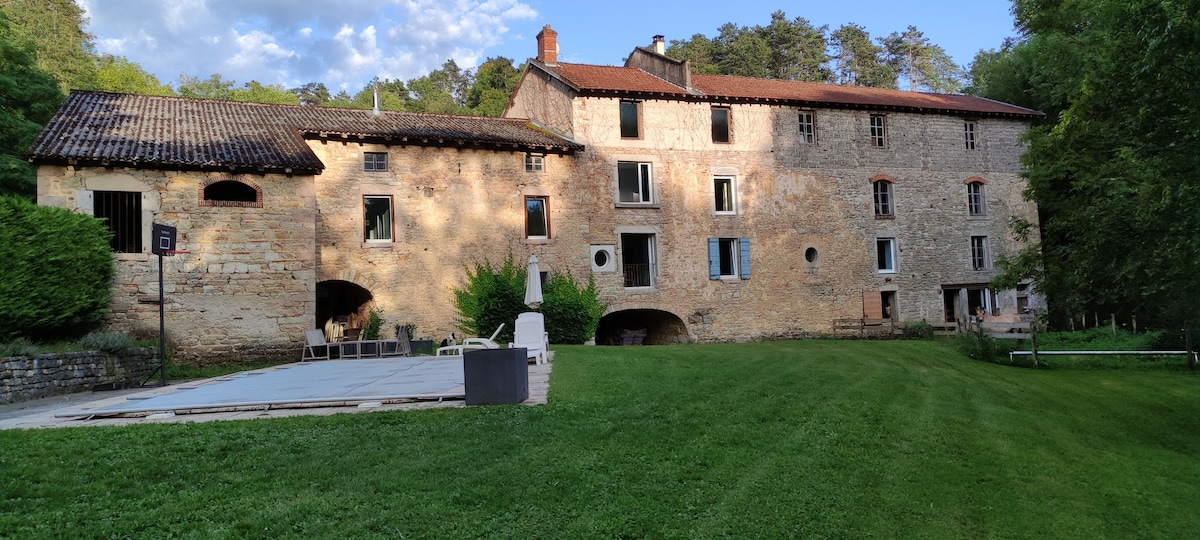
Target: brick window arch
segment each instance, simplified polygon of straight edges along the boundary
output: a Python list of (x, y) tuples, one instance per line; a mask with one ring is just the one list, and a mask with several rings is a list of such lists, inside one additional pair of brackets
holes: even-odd
[(261, 208), (263, 204), (262, 188), (253, 182), (242, 178), (231, 176), (224, 176), (210, 179), (202, 186), (199, 195), (199, 206)]

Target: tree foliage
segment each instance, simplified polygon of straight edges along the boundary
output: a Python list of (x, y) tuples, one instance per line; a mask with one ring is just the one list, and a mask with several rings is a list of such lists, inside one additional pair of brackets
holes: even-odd
[(1200, 183), (1194, 177), (1200, 169), (1200, 126), (1193, 120), (1200, 109), (1200, 94), (1194, 84), (1200, 77), (1200, 2), (1163, 2), (1156, 0), (1017, 0), (1015, 10), (1024, 40), (977, 56), (972, 69), (972, 90), (984, 96), (1008, 100), (1048, 112), (1046, 122), (1031, 129), (1026, 138), (1029, 148), (1023, 158), (1024, 174), (1029, 182), (1027, 196), (1038, 203), (1042, 220), (1041, 258), (1032, 251), (1007, 263), (1008, 274), (1037, 276), (1058, 315), (1077, 315), (1089, 312), (1138, 317), (1139, 321), (1165, 326), (1200, 320)]
[(896, 88), (896, 73), (887, 65), (883, 48), (873, 43), (865, 28), (852, 24), (841, 27), (830, 35), (831, 59), (833, 64), (832, 75), (832, 83), (883, 88)]
[(37, 66), (32, 51), (9, 31), (10, 25), (4, 13), (0, 11), (0, 195), (15, 194), (33, 198), (36, 186), (36, 172), (21, 156), (56, 110), (63, 98), (58, 81)]
[(0, 197), (0, 316), (5, 322), (0, 339), (23, 337), (36, 340), (78, 336), (99, 324), (110, 303), (110, 283), (115, 270), (109, 244), (110, 232), (101, 220), (64, 209), (38, 206), (24, 198)]
[(42, 72), (49, 73), (58, 80), (63, 94), (72, 89), (90, 89), (94, 86), (95, 57), (93, 37), (84, 31), (87, 21), (83, 11), (74, 0), (0, 0), (0, 13), (6, 13), (12, 24), (4, 33), (34, 52), (36, 65)]
[(455, 307), (459, 313), (459, 327), (464, 333), (475, 336), (489, 336), (501, 323), (506, 324), (498, 339), (507, 342), (512, 341), (514, 321), (520, 313), (528, 310), (524, 303), (525, 281), (526, 268), (516, 265), (510, 254), (499, 268), (495, 267), (487, 260), (475, 263), (473, 268), (466, 268), (466, 285), (461, 289), (452, 289)]
[(521, 71), (515, 67), (511, 59), (504, 57), (496, 57), (485, 60), (476, 70), (466, 96), (466, 106), (473, 115), (498, 117), (502, 115), (508, 103), (509, 98), (519, 81)]
[(891, 66), (898, 77), (905, 79), (908, 84), (908, 90), (925, 90), (944, 93), (960, 91), (963, 85), (963, 72), (953, 61), (942, 47), (932, 44), (916, 26), (910, 26), (903, 32), (895, 32), (878, 40), (885, 52), (887, 65)]
[(177, 94), (171, 86), (160, 82), (156, 77), (143, 69), (140, 65), (130, 61), (125, 57), (105, 54), (97, 58), (92, 87), (87, 89), (109, 92), (128, 93), (145, 95), (166, 96), (173, 96)]
[(586, 285), (580, 284), (570, 273), (554, 273), (544, 286), (544, 303), (538, 308), (545, 318), (546, 330), (552, 343), (560, 344), (582, 344), (595, 337), (596, 329), (607, 305), (600, 302), (593, 278), (589, 275)]

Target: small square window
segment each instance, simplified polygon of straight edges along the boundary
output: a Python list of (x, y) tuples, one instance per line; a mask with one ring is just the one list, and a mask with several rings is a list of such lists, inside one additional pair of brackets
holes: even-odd
[(391, 196), (364, 196), (364, 241), (392, 241), (392, 201)]
[(976, 123), (972, 121), (966, 121), (964, 124), (964, 138), (966, 150), (976, 150)]
[(715, 143), (730, 143), (730, 109), (726, 107), (713, 107), (711, 110), (711, 121), (712, 141)]
[(387, 171), (387, 153), (377, 152), (366, 152), (363, 154), (364, 158), (364, 171), (382, 172)]
[(892, 183), (886, 180), (878, 180), (873, 183), (874, 212), (876, 217), (887, 218), (894, 217)]
[(627, 162), (618, 162), (618, 188), (619, 192), (618, 203), (649, 204), (653, 203), (651, 167), (651, 163)]
[(530, 196), (525, 198), (526, 214), (526, 237), (532, 239), (548, 239), (550, 235), (548, 208), (548, 197), (542, 196)]
[(734, 177), (714, 177), (714, 194), (715, 212), (718, 214), (736, 214), (734, 181)]
[(971, 236), (971, 258), (973, 270), (988, 270), (990, 267), (990, 263), (988, 249), (988, 242), (986, 236)]
[(625, 138), (637, 139), (641, 137), (640, 123), (641, 107), (641, 102), (633, 101), (620, 101), (620, 137)]
[(813, 113), (807, 112), (801, 112), (799, 115), (799, 142), (803, 144), (813, 144), (815, 140), (815, 132), (814, 117)]
[(896, 261), (895, 238), (879, 238), (876, 243), (877, 259), (877, 271), (880, 273), (897, 273)]
[(870, 115), (870, 139), (872, 147), (881, 148), (885, 148), (887, 144), (886, 121), (886, 117), (882, 115)]
[(527, 153), (525, 157), (525, 172), (544, 172), (544, 156), (536, 154)]

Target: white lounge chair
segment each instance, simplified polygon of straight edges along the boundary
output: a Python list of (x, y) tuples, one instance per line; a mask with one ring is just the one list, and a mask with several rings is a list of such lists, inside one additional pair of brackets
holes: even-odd
[(480, 349), (495, 349), (500, 348), (500, 345), (494, 341), (506, 324), (502, 323), (489, 338), (465, 338), (462, 343), (438, 348), (435, 353), (438, 356), (462, 356), (466, 351)]
[(519, 315), (514, 326), (514, 341), (508, 344), (510, 348), (523, 347), (527, 349), (528, 358), (533, 359), (537, 365), (549, 362), (549, 351), (548, 334), (545, 330), (544, 318), (543, 314), (535, 312), (526, 312)]

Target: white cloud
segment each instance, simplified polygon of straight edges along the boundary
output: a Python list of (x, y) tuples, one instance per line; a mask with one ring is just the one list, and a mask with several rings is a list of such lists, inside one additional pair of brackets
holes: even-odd
[(490, 48), (503, 43), (509, 34), (508, 23), (532, 20), (538, 13), (520, 0), (344, 0), (336, 2), (298, 2), (291, 0), (245, 0), (228, 2), (217, 0), (79, 0), (91, 22), (87, 30), (95, 35), (98, 51), (126, 56), (164, 81), (173, 81), (181, 73), (203, 78), (215, 73), (241, 84), (255, 79), (264, 84), (296, 85), (312, 81), (323, 82), (331, 88), (361, 89), (373, 76), (405, 80), (426, 74), (452, 57), (462, 68), (474, 67)]

